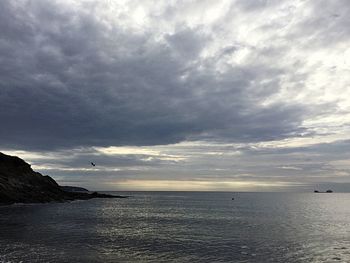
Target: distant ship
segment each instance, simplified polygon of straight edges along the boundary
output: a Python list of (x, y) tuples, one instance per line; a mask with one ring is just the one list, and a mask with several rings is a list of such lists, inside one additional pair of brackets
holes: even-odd
[(314, 190), (314, 193), (333, 193), (333, 191), (332, 190), (328, 190), (325, 192), (321, 192), (317, 190)]

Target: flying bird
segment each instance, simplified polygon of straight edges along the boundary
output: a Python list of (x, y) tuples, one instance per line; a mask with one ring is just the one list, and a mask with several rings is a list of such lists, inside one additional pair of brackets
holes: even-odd
[(95, 163), (91, 162), (91, 165), (95, 167), (97, 165)]

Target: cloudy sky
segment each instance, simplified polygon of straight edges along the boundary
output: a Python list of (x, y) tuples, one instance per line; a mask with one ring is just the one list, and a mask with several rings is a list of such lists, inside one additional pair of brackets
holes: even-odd
[[(29, 162), (36, 171), (53, 176), (62, 185), (77, 185), (100, 190), (209, 190), (232, 191), (306, 191), (331, 188), (340, 191), (350, 191), (350, 4), (347, 0), (230, 0), (226, 1), (186, 0), (181, 1), (85, 0), (3, 0), (0, 4), (0, 150), (5, 153), (19, 156)], [(96, 167), (90, 166), (90, 161), (96, 162)]]

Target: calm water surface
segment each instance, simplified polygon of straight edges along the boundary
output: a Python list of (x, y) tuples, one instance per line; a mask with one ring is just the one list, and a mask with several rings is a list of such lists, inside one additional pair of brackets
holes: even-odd
[(134, 196), (128, 199), (98, 199), (55, 204), (19, 205), (0, 207), (0, 262), (188, 262), (350, 262), (350, 194), (243, 193), (156, 192), (137, 192), (129, 194)]

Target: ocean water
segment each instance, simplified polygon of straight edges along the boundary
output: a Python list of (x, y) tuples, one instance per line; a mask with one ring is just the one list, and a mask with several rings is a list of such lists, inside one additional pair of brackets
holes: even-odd
[(97, 199), (67, 203), (24, 205), (16, 205), (0, 207), (0, 262), (188, 262), (350, 262), (350, 194), (268, 193), (172, 192), (136, 192), (134, 193), (120, 193), (134, 196), (127, 199)]

